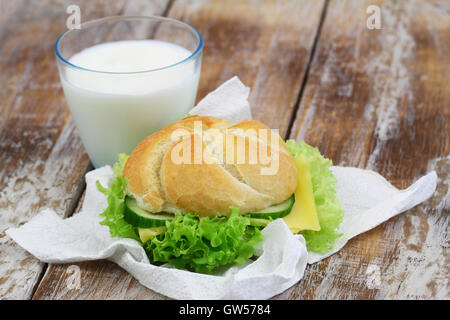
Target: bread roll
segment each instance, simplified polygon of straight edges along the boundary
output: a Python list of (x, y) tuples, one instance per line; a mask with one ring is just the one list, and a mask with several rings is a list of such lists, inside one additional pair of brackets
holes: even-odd
[[(152, 212), (191, 212), (201, 216), (226, 216), (230, 214), (230, 206), (238, 207), (241, 214), (257, 211), (286, 200), (295, 192), (297, 181), (297, 170), (293, 159), (280, 137), (259, 121), (251, 120), (232, 125), (226, 120), (212, 117), (198, 116), (190, 116), (172, 124), (144, 139), (131, 154), (124, 167), (123, 175), (127, 180), (128, 193), (135, 197), (140, 207)], [(267, 137), (258, 134), (260, 129), (266, 130)], [(269, 155), (264, 163), (261, 159), (264, 154)], [(267, 174), (261, 174), (265, 169)]]

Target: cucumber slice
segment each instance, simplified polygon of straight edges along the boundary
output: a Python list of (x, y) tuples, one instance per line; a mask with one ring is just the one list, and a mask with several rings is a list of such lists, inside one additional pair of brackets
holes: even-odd
[(127, 196), (125, 199), (125, 203), (124, 218), (126, 222), (136, 227), (143, 228), (149, 228), (165, 226), (167, 220), (173, 219), (173, 215), (162, 213), (153, 214), (139, 207), (136, 200), (134, 198)]
[(163, 227), (144, 228), (137, 228), (138, 230), (139, 236), (142, 243), (144, 243), (148, 241), (154, 237), (168, 230), (167, 229), (165, 226), (161, 226)]
[(272, 221), (267, 219), (254, 218), (250, 218), (250, 224), (257, 227), (265, 227)]
[(276, 205), (274, 205), (263, 210), (246, 214), (252, 218), (266, 219), (270, 218), (275, 219), (283, 217), (287, 215), (291, 210), (294, 204), (295, 200), (295, 196), (293, 194), (291, 197), (284, 201)]

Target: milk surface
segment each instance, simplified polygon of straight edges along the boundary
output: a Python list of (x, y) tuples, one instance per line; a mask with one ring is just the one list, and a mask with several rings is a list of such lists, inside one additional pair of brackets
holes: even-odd
[(154, 40), (137, 40), (105, 43), (88, 48), (73, 56), (69, 61), (73, 65), (86, 69), (95, 70), (95, 72), (74, 68), (66, 68), (62, 83), (67, 102), (87, 152), (96, 167), (115, 163), (118, 152), (130, 153), (143, 138), (184, 116), (194, 105), (199, 78), (200, 68), (194, 66), (194, 59), (179, 63), (193, 54), (188, 50), (175, 44)]

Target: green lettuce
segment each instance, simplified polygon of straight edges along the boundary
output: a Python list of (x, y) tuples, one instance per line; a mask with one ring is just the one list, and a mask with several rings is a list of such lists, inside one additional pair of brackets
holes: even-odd
[(167, 262), (176, 267), (202, 273), (211, 273), (225, 266), (244, 263), (247, 259), (252, 257), (256, 244), (263, 240), (263, 236), (259, 229), (252, 225), (250, 218), (239, 215), (238, 208), (233, 208), (230, 217), (199, 218), (193, 214), (177, 214), (173, 220), (166, 223), (167, 231), (145, 243), (145, 247), (152, 262)]
[(124, 220), (124, 215), (125, 205), (124, 201), (126, 194), (126, 179), (122, 177), (123, 168), (129, 156), (125, 154), (118, 154), (119, 161), (114, 164), (113, 167), (114, 174), (111, 186), (108, 188), (102, 186), (98, 180), (96, 183), (98, 190), (107, 196), (108, 207), (99, 215), (104, 219), (99, 223), (102, 225), (108, 226), (112, 237), (119, 237), (135, 239), (135, 240), (140, 241), (135, 228)]
[[(263, 237), (258, 227), (258, 223), (247, 217), (241, 216), (237, 208), (231, 208), (232, 214), (228, 217), (203, 218), (199, 219), (196, 215), (191, 213), (184, 215), (176, 214), (174, 219), (166, 223), (167, 231), (143, 244), (144, 248), (152, 263), (163, 263), (168, 262), (177, 268), (190, 270), (203, 273), (211, 273), (232, 264), (242, 264), (253, 255), (256, 244), (262, 241)], [(99, 223), (108, 227), (112, 237), (130, 238), (141, 242), (135, 227), (125, 221), (124, 217), (126, 189), (126, 179), (122, 177), (122, 171), (128, 156), (124, 154), (119, 154), (119, 161), (113, 165), (114, 173), (112, 184), (109, 188), (103, 186), (97, 180), (97, 189), (107, 196), (108, 207), (99, 215), (105, 219)]]
[(286, 146), (294, 158), (299, 155), (303, 155), (308, 163), (310, 171), (316, 208), (321, 229), (320, 231), (315, 231), (307, 230), (302, 233), (306, 241), (307, 249), (310, 251), (324, 253), (330, 251), (333, 247), (335, 240), (342, 235), (338, 230), (344, 214), (339, 201), (336, 195), (337, 185), (336, 179), (330, 169), (332, 161), (322, 156), (319, 150), (303, 142), (296, 143), (295, 140), (287, 140)]

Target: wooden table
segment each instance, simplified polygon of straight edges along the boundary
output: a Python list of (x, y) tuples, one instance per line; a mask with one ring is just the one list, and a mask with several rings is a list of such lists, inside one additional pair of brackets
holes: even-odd
[[(275, 299), (410, 299), (449, 298), (449, 272), (450, 72), (450, 1), (319, 0), (263, 1), (238, 0), (228, 1), (175, 0), (135, 1), (87, 1), (65, 0), (52, 1), (0, 0), (0, 299), (167, 299), (141, 285), (127, 273), (111, 262), (103, 261), (76, 263), (81, 269), (81, 289), (70, 289), (67, 285), (69, 265), (51, 265), (40, 262), (13, 242), (3, 231), (27, 222), (44, 207), (49, 207), (65, 217), (75, 214), (84, 192), (83, 176), (91, 166), (72, 121), (62, 93), (52, 48), (56, 39), (66, 28), (66, 8), (70, 3), (81, 6), (82, 21), (113, 15), (163, 15), (182, 20), (198, 28), (205, 40), (204, 57), (198, 99), (234, 75), (238, 75), (244, 83), (252, 88), (250, 100), (255, 118), (279, 129), (283, 136), (305, 141), (316, 146), (336, 164), (376, 170), (399, 188), (404, 188), (429, 171), (436, 170), (439, 177), (437, 191), (427, 202), (350, 241), (343, 250), (328, 259), (307, 267), (304, 278)], [(381, 29), (368, 29), (366, 8), (375, 3), (381, 10)]]

